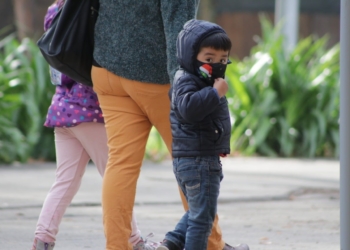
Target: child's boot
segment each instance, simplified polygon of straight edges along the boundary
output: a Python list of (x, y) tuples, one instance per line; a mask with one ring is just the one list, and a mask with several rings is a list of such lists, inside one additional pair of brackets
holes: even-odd
[(34, 241), (33, 245), (32, 250), (53, 250), (53, 249), (55, 245), (55, 243), (53, 242), (48, 243), (44, 242), (37, 238), (35, 238)]

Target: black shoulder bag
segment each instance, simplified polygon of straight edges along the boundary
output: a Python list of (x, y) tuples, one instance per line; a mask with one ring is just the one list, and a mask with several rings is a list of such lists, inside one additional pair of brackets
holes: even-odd
[(66, 1), (53, 20), (50, 27), (37, 42), (37, 44), (42, 54), (50, 66), (74, 80), (80, 83), (87, 85), (92, 86), (91, 71), (93, 60), (94, 36), (94, 27), (98, 14), (99, 4), (99, 0), (66, 0)]

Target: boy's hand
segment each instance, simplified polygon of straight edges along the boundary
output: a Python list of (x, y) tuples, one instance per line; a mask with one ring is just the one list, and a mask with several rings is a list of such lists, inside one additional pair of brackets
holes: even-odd
[(217, 91), (218, 93), (220, 98), (222, 98), (228, 91), (228, 85), (226, 81), (222, 78), (216, 78), (213, 86)]

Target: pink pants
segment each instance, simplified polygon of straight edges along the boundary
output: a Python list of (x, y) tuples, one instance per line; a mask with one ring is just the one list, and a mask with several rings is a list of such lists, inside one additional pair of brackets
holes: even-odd
[[(35, 233), (35, 237), (45, 242), (55, 242), (61, 220), (67, 208), (80, 187), (81, 181), (87, 165), (90, 159), (94, 162), (101, 176), (103, 177), (108, 158), (108, 152), (106, 132), (104, 124), (91, 122), (87, 123), (83, 123), (75, 127), (67, 128), (55, 128), (55, 136), (56, 158), (57, 163), (56, 176), (55, 180), (45, 200), (37, 223), (37, 227)], [(136, 218), (133, 213), (131, 225), (132, 225), (132, 232), (128, 242), (134, 245), (140, 240), (140, 231), (137, 226)]]

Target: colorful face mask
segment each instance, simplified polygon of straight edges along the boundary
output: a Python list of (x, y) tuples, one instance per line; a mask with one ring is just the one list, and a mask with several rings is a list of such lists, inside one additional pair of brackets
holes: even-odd
[(225, 73), (227, 65), (228, 64), (216, 63), (204, 63), (197, 60), (196, 63), (196, 68), (198, 68), (198, 73), (200, 78), (202, 79), (210, 85), (213, 85), (215, 79), (220, 78), (224, 78)]

